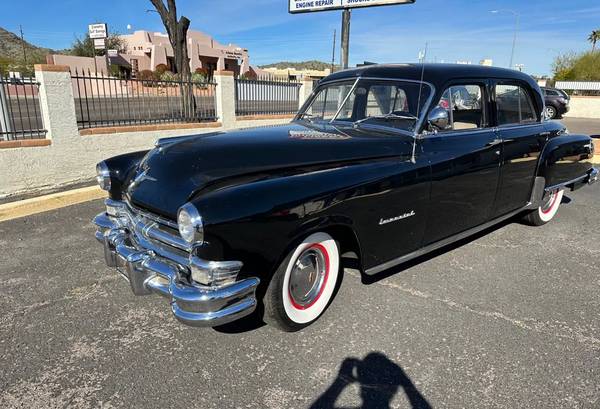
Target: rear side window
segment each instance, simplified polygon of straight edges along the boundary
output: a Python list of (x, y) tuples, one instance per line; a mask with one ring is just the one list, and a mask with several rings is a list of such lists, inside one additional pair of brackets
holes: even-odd
[(497, 109), (498, 125), (518, 124), (529, 123), (537, 121), (537, 115), (535, 111), (533, 103), (529, 94), (523, 87), (516, 85), (506, 85), (500, 84), (495, 87)]

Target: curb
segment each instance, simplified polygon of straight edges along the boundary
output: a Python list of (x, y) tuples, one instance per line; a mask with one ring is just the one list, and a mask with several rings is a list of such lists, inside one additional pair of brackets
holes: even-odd
[(0, 222), (11, 220), (68, 206), (106, 197), (106, 192), (96, 186), (91, 187), (86, 187), (47, 195), (3, 204), (0, 205)]

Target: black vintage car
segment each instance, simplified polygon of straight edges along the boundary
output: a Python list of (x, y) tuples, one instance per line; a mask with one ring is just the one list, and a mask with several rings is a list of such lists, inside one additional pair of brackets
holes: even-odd
[(536, 227), (554, 218), (566, 189), (574, 190), (597, 179), (598, 171), (589, 163), (595, 149), (589, 136), (570, 134), (561, 123), (543, 120), (544, 100), (539, 88), (530, 77), (515, 71), (487, 67), (409, 64), (372, 66), (339, 72), (324, 78), (290, 125), (277, 126), (158, 140), (154, 149), (110, 158), (98, 165), (98, 182), (109, 194), (105, 211), (96, 217), (97, 238), (103, 245), (107, 265), (117, 267), (136, 295), (156, 293), (166, 297), (177, 320), (193, 326), (218, 326), (258, 311), (265, 321), (289, 332), (300, 329), (315, 321), (329, 305), (342, 272), (341, 254), (355, 255), (362, 273), (371, 276), (517, 215)]

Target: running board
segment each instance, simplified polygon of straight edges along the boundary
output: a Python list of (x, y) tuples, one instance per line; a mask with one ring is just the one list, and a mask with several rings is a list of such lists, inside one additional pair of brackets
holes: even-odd
[(365, 274), (372, 276), (380, 272), (409, 261), (426, 254), (473, 235), (501, 222), (511, 218), (530, 207), (527, 205), (517, 210), (485, 223), (457, 234), (431, 244), (415, 251), (392, 260), (376, 266), (369, 269), (365, 270)]

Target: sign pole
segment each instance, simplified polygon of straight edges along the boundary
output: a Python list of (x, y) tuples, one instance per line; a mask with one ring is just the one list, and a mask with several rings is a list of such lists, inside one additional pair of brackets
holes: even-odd
[(341, 61), (342, 69), (347, 69), (349, 65), (349, 49), (350, 33), (351, 11), (350, 9), (344, 9), (342, 16), (341, 46)]
[(92, 49), (94, 62), (95, 72), (96, 73), (95, 75), (97, 76), (98, 69), (97, 65), (96, 56), (96, 49), (92, 39)]
[(106, 44), (107, 40), (105, 38), (105, 46), (104, 53), (105, 51), (106, 69), (107, 69), (106, 76), (108, 77), (110, 74), (110, 59), (108, 51), (108, 44)]

